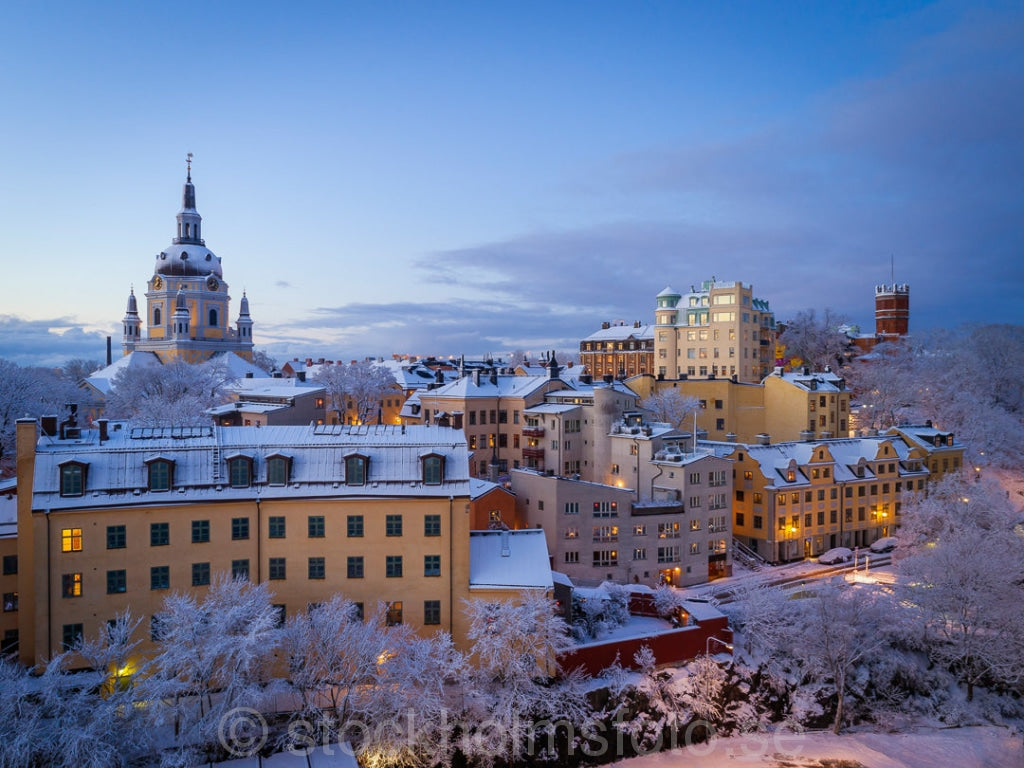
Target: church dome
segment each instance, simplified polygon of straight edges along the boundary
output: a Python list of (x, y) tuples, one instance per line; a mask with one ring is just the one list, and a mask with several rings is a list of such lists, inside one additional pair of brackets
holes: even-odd
[(214, 255), (205, 245), (172, 243), (168, 248), (156, 255), (154, 274), (176, 276), (204, 276), (212, 274), (222, 279), (223, 275), (220, 258)]

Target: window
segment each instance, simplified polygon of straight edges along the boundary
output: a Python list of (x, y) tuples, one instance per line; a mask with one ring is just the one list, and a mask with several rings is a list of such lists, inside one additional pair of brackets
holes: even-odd
[(403, 605), (401, 601), (388, 603), (386, 615), (386, 626), (392, 626), (401, 625), (403, 621)]
[(151, 590), (162, 590), (170, 588), (169, 566), (155, 566), (151, 567)]
[(62, 650), (69, 650), (73, 649), (77, 643), (81, 641), (84, 633), (83, 623), (75, 623), (73, 624), (64, 624), (62, 628)]
[(386, 536), (393, 537), (398, 537), (402, 536), (402, 514), (388, 514), (386, 517)]
[(308, 538), (323, 538), (325, 535), (325, 520), (324, 516), (308, 516)]
[(286, 532), (286, 521), (284, 516), (270, 516), (268, 519), (268, 538), (285, 538)]
[(160, 523), (151, 523), (150, 540), (151, 546), (165, 546), (169, 545), (169, 523), (162, 522)]
[(439, 625), (441, 622), (441, 604), (440, 600), (426, 600), (424, 603), (424, 625)]
[(210, 583), (210, 562), (192, 563), (192, 586), (208, 586)]
[[(817, 512), (817, 525), (825, 525), (825, 512), (822, 510)], [(835, 510), (832, 511), (833, 519), (835, 515)], [(835, 522), (834, 518), (832, 522)]]
[(603, 502), (594, 502), (593, 507), (593, 513), (594, 517), (617, 517), (617, 502), (601, 501)]
[(82, 550), (82, 528), (64, 528), (61, 533), (61, 552), (74, 552)]
[(325, 579), (325, 557), (308, 557), (308, 578), (311, 580), (320, 580)]
[(763, 529), (763, 517), (760, 515), (753, 515), (753, 528), (758, 530)]
[(270, 557), (269, 561), (268, 576), (269, 580), (282, 580), (286, 579), (286, 558), (282, 557)]
[(657, 556), (657, 560), (659, 564), (670, 563), (675, 562), (679, 560), (679, 551), (678, 546), (668, 546), (664, 547), (658, 547)]
[(736, 524), (737, 526), (741, 527), (745, 525), (745, 514), (742, 512), (738, 512), (735, 514)]
[(154, 459), (147, 462), (148, 472), (148, 489), (153, 492), (168, 491), (172, 488), (173, 463), (165, 459)]
[(592, 530), (593, 541), (598, 542), (614, 542), (618, 540), (618, 526), (612, 525), (604, 525), (602, 526), (594, 526)]
[(191, 523), (191, 535), (192, 543), (205, 543), (210, 541), (210, 525), (209, 520), (193, 520)]
[(346, 475), (345, 480), (346, 484), (355, 486), (364, 485), (366, 481), (368, 458), (360, 455), (346, 457), (345, 464), (345, 471)]
[(579, 553), (574, 551), (575, 552), (564, 552), (564, 562), (567, 564), (579, 564)]
[(233, 579), (249, 579), (249, 559), (237, 559), (232, 561), (231, 571)]
[(441, 535), (441, 515), (437, 514), (427, 514), (424, 518), (424, 536), (429, 537), (436, 537)]
[(647, 532), (647, 528), (646, 524), (635, 524), (633, 528), (633, 536), (646, 536)]
[(361, 556), (349, 556), (347, 559), (347, 578), (364, 578), (364, 558)]
[(647, 559), (647, 552), (646, 548), (638, 547), (640, 548), (634, 548), (632, 558), (634, 561), (645, 560)]
[(249, 517), (242, 517), (240, 518), (233, 518), (231, 523), (232, 533), (232, 540), (245, 540), (249, 539)]
[(250, 486), (251, 482), (251, 478), (252, 460), (247, 457), (236, 457), (228, 460), (229, 476), (230, 484), (232, 488), (245, 488)]
[(678, 538), (680, 534), (679, 521), (673, 522), (658, 523), (658, 539), (674, 538)]
[(106, 572), (107, 586), (107, 594), (117, 594), (126, 592), (126, 570), (122, 569), (118, 570), (109, 570)]
[(106, 543), (107, 549), (118, 549), (126, 547), (126, 525), (113, 525), (106, 528)]
[(593, 553), (593, 567), (605, 567), (616, 566), (618, 562), (617, 557), (617, 550), (595, 550)]
[(439, 577), (441, 574), (441, 555), (424, 555), (424, 577)]
[(271, 486), (286, 486), (289, 480), (290, 468), (290, 458), (283, 456), (269, 456), (266, 461), (267, 467), (267, 483)]
[(347, 537), (363, 537), (364, 533), (364, 519), (362, 515), (349, 515), (347, 518)]
[(700, 542), (690, 542), (690, 554), (692, 555), (696, 554), (700, 554)]
[(422, 460), (422, 480), (425, 485), (440, 485), (443, 480), (443, 474), (444, 460), (442, 456), (436, 455), (427, 455)]
[(387, 578), (398, 578), (402, 577), (402, 556), (398, 555), (388, 555), (386, 558), (386, 570), (385, 574)]
[(82, 496), (84, 492), (85, 476), (85, 465), (77, 463), (69, 463), (61, 466), (61, 476), (60, 495), (63, 497), (69, 497)]

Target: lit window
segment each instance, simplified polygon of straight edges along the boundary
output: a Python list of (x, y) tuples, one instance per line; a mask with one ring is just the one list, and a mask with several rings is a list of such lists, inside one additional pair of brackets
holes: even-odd
[(74, 552), (82, 550), (82, 529), (77, 528), (62, 529), (62, 533), (61, 552)]
[(403, 620), (403, 607), (402, 602), (392, 602), (388, 604), (386, 616), (386, 624), (389, 626), (394, 626), (402, 624)]

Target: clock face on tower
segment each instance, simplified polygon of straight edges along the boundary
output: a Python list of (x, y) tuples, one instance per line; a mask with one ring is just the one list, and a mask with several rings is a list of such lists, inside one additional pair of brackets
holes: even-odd
[(158, 276), (154, 276), (152, 283), (154, 290), (161, 290), (163, 283), (162, 278)]
[(216, 291), (219, 287), (219, 283), (216, 277), (211, 274), (207, 279), (206, 284), (208, 289), (212, 291)]

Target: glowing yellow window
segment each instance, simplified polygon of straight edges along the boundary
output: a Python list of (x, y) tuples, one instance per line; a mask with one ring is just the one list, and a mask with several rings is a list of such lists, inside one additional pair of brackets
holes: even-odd
[(61, 538), (62, 544), (62, 552), (82, 551), (82, 529), (78, 528), (62, 529), (62, 534)]

